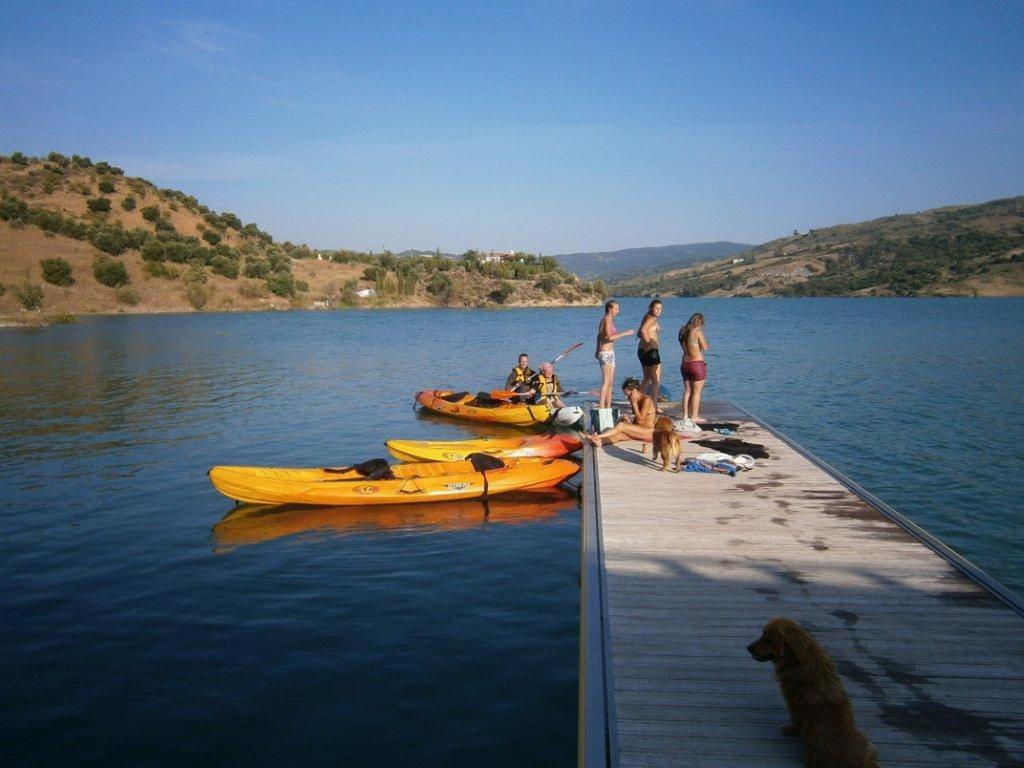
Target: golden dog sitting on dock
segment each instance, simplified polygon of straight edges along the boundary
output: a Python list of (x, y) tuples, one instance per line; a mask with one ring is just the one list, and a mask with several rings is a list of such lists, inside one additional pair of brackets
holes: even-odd
[(656, 462), (660, 455), (662, 459), (662, 471), (667, 470), (670, 462), (674, 461), (676, 472), (680, 471), (680, 466), (682, 458), (682, 442), (679, 436), (674, 430), (673, 420), (666, 416), (662, 416), (657, 419), (653, 428), (653, 458)]
[(807, 631), (788, 618), (774, 618), (765, 625), (761, 637), (746, 648), (758, 662), (771, 661), (792, 721), (781, 729), (787, 735), (801, 735), (804, 743), (804, 761), (807, 768), (878, 768), (875, 746), (855, 727), (852, 707), (830, 656)]

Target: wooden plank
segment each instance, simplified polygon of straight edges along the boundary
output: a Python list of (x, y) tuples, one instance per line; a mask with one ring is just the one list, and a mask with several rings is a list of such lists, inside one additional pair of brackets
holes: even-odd
[[(777, 734), (773, 725), (786, 712), (770, 669), (751, 660), (744, 650), (770, 616), (787, 614), (807, 625), (831, 652), (855, 704), (858, 720), (878, 747), (884, 765), (1003, 765), (1024, 761), (1024, 721), (1024, 611), (1000, 585), (787, 439), (726, 403), (710, 404), (709, 417), (741, 423), (740, 438), (765, 445), (772, 457), (737, 477), (656, 471), (631, 442), (595, 451), (596, 493), (600, 494), (604, 580), (620, 765), (801, 765), (799, 745)], [(710, 449), (687, 442), (683, 452), (689, 457)]]

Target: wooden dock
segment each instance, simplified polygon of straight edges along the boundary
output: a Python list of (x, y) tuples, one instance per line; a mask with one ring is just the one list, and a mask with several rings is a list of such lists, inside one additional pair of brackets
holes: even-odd
[[(738, 477), (657, 471), (635, 441), (585, 451), (583, 489), (579, 765), (584, 766), (774, 767), (803, 765), (800, 739), (783, 736), (777, 728), (788, 717), (770, 665), (754, 662), (745, 649), (772, 616), (789, 616), (809, 628), (834, 657), (861, 728), (877, 746), (880, 766), (1024, 766), (1024, 606), (1020, 599), (894, 511), (760, 421), (726, 403), (708, 403), (706, 417), (742, 422), (739, 438), (765, 445), (771, 457)], [(686, 456), (710, 450), (688, 443)]]

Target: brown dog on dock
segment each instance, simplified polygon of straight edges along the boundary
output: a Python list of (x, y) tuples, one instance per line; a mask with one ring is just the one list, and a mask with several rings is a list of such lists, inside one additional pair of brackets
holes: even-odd
[(807, 768), (878, 768), (875, 748), (855, 726), (852, 707), (830, 656), (807, 631), (788, 618), (774, 618), (765, 625), (761, 637), (746, 647), (754, 659), (761, 662), (771, 661), (790, 715), (790, 723), (782, 727), (783, 734), (802, 736), (804, 744), (804, 761)]
[(670, 462), (674, 461), (676, 473), (680, 470), (680, 465), (682, 457), (682, 442), (679, 436), (674, 430), (672, 420), (666, 416), (662, 416), (657, 419), (653, 428), (653, 458), (656, 462), (660, 455), (662, 459), (662, 471), (667, 470)]

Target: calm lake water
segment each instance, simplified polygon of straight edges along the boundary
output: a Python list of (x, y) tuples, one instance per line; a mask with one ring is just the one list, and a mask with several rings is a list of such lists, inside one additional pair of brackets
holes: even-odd
[[(298, 465), (343, 464), (385, 454), (384, 438), (465, 438), (478, 430), (412, 410), (412, 393), (426, 387), (486, 388), (501, 382), (521, 350), (540, 362), (580, 339), (587, 345), (559, 364), (560, 377), (571, 388), (594, 388), (599, 374), (591, 350), (599, 309), (485, 311), (386, 311), (95, 318), (42, 331), (0, 331), (0, 682), (0, 744), (6, 765), (492, 765), (572, 765), (575, 758), (579, 519), (574, 498), (514, 499), (485, 509), (474, 503), (430, 509), (297, 512), (217, 525), (233, 505), (210, 488), (204, 471), (215, 463)], [(1024, 591), (1024, 399), (1024, 300), (901, 299), (669, 300), (662, 317), (667, 387), (678, 396), (675, 330), (695, 310), (707, 314), (710, 345), (708, 397), (732, 399), (781, 429), (1020, 593)], [(619, 378), (639, 370), (631, 343), (619, 342)], [(627, 299), (618, 326), (636, 327), (647, 302)]]

